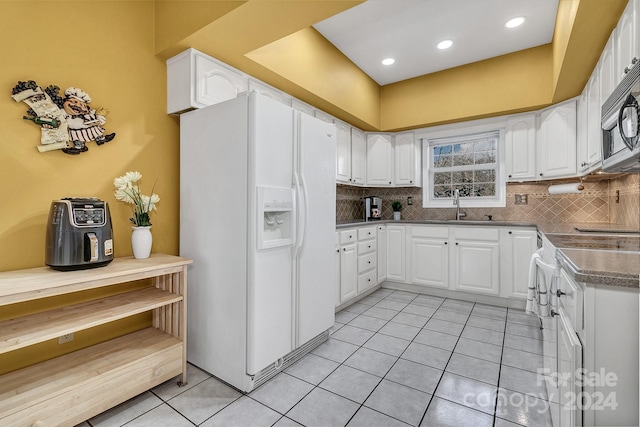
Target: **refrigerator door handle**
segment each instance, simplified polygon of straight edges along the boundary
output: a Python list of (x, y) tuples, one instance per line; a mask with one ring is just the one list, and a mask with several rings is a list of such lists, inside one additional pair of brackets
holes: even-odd
[(306, 181), (303, 173), (300, 174), (302, 191), (301, 195), (303, 202), (304, 207), (302, 212), (300, 212), (299, 219), (301, 224), (299, 237), (298, 242), (298, 248), (301, 250), (304, 243), (307, 224), (308, 200), (307, 188)]
[(300, 200), (302, 197), (302, 190), (298, 173), (295, 170), (293, 173), (294, 183), (296, 194), (296, 202), (297, 207), (296, 212), (297, 212), (296, 219), (296, 242), (293, 249), (295, 258), (297, 257), (301, 244), (304, 235), (300, 228), (301, 226), (300, 213), (300, 209), (302, 209), (302, 204)]

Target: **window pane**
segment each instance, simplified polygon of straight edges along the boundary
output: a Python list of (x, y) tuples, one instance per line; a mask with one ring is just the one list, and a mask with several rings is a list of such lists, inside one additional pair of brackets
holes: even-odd
[(453, 193), (452, 188), (451, 190), (451, 185), (434, 185), (433, 188), (433, 197), (436, 198), (448, 198), (452, 197)]
[(496, 176), (495, 170), (491, 169), (489, 170), (477, 170), (475, 171), (474, 180), (476, 182), (495, 182)]
[(494, 196), (496, 195), (495, 190), (495, 183), (474, 183), (473, 193), (475, 197), (483, 197)]
[(451, 145), (447, 145), (443, 146), (438, 146), (433, 148), (433, 164), (435, 168), (451, 167), (452, 163), (451, 151), (452, 149)]
[(472, 183), (473, 181), (473, 170), (469, 170), (471, 171), (457, 171), (452, 173), (452, 179), (453, 183), (461, 184), (464, 183)]
[(459, 190), (460, 197), (470, 197), (472, 193), (473, 189), (473, 184), (461, 184), (455, 185), (454, 183), (453, 188), (454, 190), (457, 189)]
[(496, 163), (496, 153), (495, 149), (490, 151), (485, 151), (477, 152), (476, 155), (476, 164), (489, 164)]
[(434, 185), (451, 184), (451, 173), (449, 172), (436, 172), (434, 173), (434, 177), (433, 179)]

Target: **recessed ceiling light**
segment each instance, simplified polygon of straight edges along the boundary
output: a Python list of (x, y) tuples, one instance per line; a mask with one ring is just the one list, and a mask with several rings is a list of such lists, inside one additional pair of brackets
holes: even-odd
[(508, 28), (514, 28), (519, 26), (524, 22), (525, 18), (523, 17), (515, 17), (517, 18), (513, 18), (506, 22), (505, 25)]
[(393, 58), (386, 58), (382, 60), (382, 64), (385, 65), (391, 65), (395, 63), (395, 59)]
[(453, 41), (451, 40), (443, 40), (437, 44), (437, 48), (443, 50), (441, 49), (446, 49), (450, 48), (453, 44)]

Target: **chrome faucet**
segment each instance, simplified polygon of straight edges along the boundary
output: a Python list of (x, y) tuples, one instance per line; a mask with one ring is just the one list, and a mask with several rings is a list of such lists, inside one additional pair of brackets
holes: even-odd
[(456, 207), (456, 220), (460, 220), (461, 218), (466, 217), (466, 213), (464, 212), (460, 212), (460, 202), (459, 189), (455, 189), (454, 192), (453, 203)]

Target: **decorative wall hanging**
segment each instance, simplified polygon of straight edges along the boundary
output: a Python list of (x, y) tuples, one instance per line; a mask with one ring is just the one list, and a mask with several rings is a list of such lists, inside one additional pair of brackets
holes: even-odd
[(71, 87), (65, 90), (63, 96), (59, 95), (60, 87), (51, 85), (43, 90), (35, 81), (30, 80), (26, 82), (20, 81), (12, 90), (12, 98), (17, 102), (23, 101), (30, 107), (23, 119), (32, 121), (41, 127), (41, 144), (37, 147), (40, 152), (45, 152), (59, 149), (68, 154), (77, 154), (88, 151), (87, 142), (94, 141), (98, 146), (115, 139), (115, 133), (106, 134), (103, 126), (106, 121), (107, 110), (103, 108), (94, 109), (90, 106), (91, 98), (88, 94), (79, 88)]

